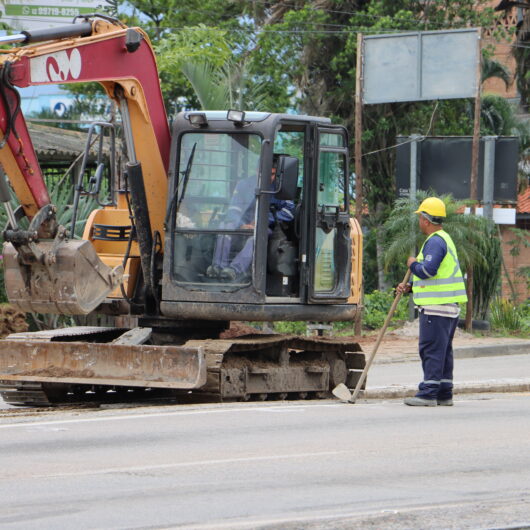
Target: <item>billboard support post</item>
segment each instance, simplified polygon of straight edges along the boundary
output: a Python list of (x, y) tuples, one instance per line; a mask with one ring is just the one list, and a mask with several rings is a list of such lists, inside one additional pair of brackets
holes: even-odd
[(493, 220), (493, 209), (494, 187), (495, 150), (496, 144), (497, 136), (485, 136), (484, 139), (485, 144), (484, 147), (484, 172), (483, 195), (483, 214), (485, 218)]
[[(476, 91), (474, 111), (474, 126), (472, 146), (471, 174), (470, 177), (470, 199), (474, 201), (471, 205), (471, 214), (475, 215), (475, 210), (477, 198), (477, 184), (480, 132), (481, 93), (481, 75), (482, 71), (481, 56), (481, 42), (482, 32), (480, 31), (478, 38), (478, 53), (476, 71)], [(472, 267), (468, 267), (467, 272), (467, 292), (468, 300), (466, 308), (466, 316), (465, 327), (466, 331), (471, 332), (472, 328), (473, 306), (473, 272)]]
[[(410, 174), (409, 195), (409, 199), (416, 209), (417, 178), (418, 143), (423, 138), (419, 135), (415, 134), (409, 137), (410, 145)], [(409, 299), (408, 309), (409, 315), (409, 321), (413, 322), (415, 318), (415, 305), (412, 296)], [(415, 226), (416, 220), (413, 216), (411, 227), (411, 241), (415, 241)], [(417, 255), (417, 248), (415, 244), (411, 248), (411, 255)]]

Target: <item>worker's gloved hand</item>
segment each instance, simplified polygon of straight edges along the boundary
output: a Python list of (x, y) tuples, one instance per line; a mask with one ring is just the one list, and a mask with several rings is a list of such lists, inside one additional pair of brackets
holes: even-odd
[(396, 290), (397, 293), (406, 294), (410, 292), (411, 290), (411, 285), (408, 283), (401, 283), (397, 285)]

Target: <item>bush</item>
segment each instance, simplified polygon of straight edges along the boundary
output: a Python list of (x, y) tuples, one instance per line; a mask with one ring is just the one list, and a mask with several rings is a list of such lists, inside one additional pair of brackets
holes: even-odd
[(519, 331), (522, 329), (523, 325), (524, 314), (522, 306), (518, 307), (508, 300), (502, 299), (495, 299), (492, 304), (490, 316), (492, 328), (501, 331)]
[(307, 322), (303, 321), (295, 321), (293, 322), (284, 321), (280, 322), (274, 322), (274, 328), (276, 332), (281, 333), (288, 334), (305, 335)]
[(527, 333), (530, 332), (530, 298), (523, 302), (520, 306), (521, 314), (523, 323), (522, 324), (522, 328), (523, 332)]
[[(384, 291), (375, 290), (370, 294), (365, 295), (365, 303), (363, 317), (363, 321), (365, 326), (372, 329), (378, 329), (382, 327), (394, 300), (395, 295), (392, 290)], [(408, 302), (407, 297), (403, 297), (400, 301), (393, 316), (393, 321), (402, 320), (406, 320), (408, 315)]]

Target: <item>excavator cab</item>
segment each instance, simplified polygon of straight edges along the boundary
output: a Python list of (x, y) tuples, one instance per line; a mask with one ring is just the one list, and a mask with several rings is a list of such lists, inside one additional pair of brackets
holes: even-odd
[(361, 287), (357, 270), (352, 285), (352, 252), (359, 252), (360, 233), (352, 229), (348, 207), (349, 196), (347, 134), (343, 127), (333, 125), (325, 118), (252, 112), (242, 113), (234, 120), (229, 112), (187, 112), (179, 114), (173, 125), (169, 173), (169, 185), (161, 309), (162, 314), (181, 318), (241, 320), (330, 320), (351, 318), (357, 309), (351, 294)]

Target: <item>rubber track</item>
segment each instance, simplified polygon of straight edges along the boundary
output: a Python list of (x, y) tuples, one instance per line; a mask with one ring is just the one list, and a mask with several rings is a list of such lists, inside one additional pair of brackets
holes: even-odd
[[(134, 392), (128, 392), (128, 387), (121, 387), (121, 392), (96, 394), (81, 391), (59, 400), (45, 389), (42, 383), (25, 381), (10, 381), (2, 380), (0, 384), (0, 394), (6, 403), (16, 406), (48, 407), (53, 405), (119, 402), (144, 402), (153, 400), (162, 401), (170, 400), (174, 402), (182, 397), (184, 401), (205, 401), (217, 402), (222, 400), (219, 388), (209, 387), (205, 392), (195, 391), (190, 395), (181, 394), (145, 391), (141, 392), (137, 387)], [(346, 352), (361, 352), (358, 344), (346, 339), (308, 338), (292, 336), (277, 336), (254, 335), (233, 339), (216, 339), (204, 341), (188, 341), (189, 346), (194, 342), (200, 342), (204, 347), (206, 356), (217, 357), (216, 367), (210, 364), (208, 371), (216, 374), (223, 364), (225, 354), (231, 352), (246, 352), (265, 347), (284, 345), (288, 347), (307, 351)], [(269, 393), (266, 399), (276, 399), (280, 394), (285, 396), (285, 392)], [(264, 397), (252, 396), (251, 399), (263, 400)], [(290, 395), (291, 397), (298, 392), (294, 389)], [(323, 397), (321, 393), (317, 393), (314, 397)], [(85, 390), (91, 390), (88, 385)], [(250, 362), (252, 357), (248, 356)]]

